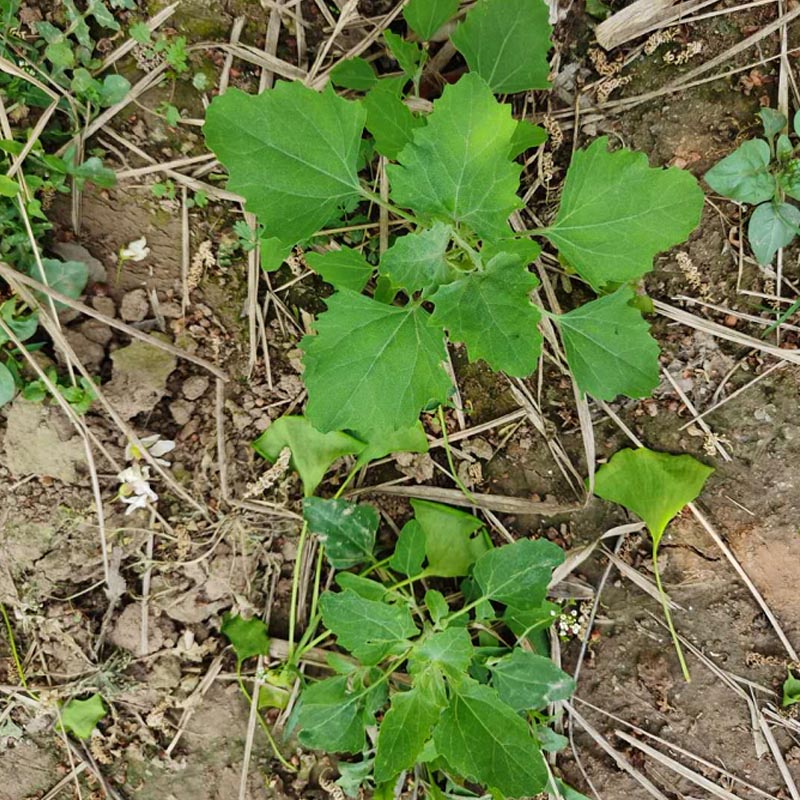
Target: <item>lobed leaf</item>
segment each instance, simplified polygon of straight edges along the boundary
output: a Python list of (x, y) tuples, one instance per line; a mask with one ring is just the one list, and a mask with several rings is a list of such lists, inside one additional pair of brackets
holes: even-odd
[(694, 177), (688, 172), (673, 167), (666, 169), (650, 168), (645, 154), (624, 149), (609, 153), (607, 137), (600, 137), (585, 149), (576, 151), (566, 176), (559, 211), (553, 224), (543, 232), (575, 270), (597, 289), (611, 282), (626, 282), (650, 271), (656, 254), (685, 240), (699, 223), (705, 197)]
[(401, 96), (404, 79), (383, 79), (367, 92), (362, 102), (366, 112), (366, 127), (375, 139), (375, 149), (382, 155), (394, 160), (406, 145), (411, 142), (414, 130), (424, 125), (425, 121), (423, 117), (415, 116), (403, 101)]
[(431, 228), (417, 231), (397, 238), (381, 259), (379, 271), (391, 281), (392, 285), (403, 289), (410, 295), (422, 290), (425, 295), (454, 279), (458, 273), (449, 264), (445, 257), (453, 232), (451, 226), (437, 221)]
[(347, 569), (372, 560), (379, 520), (378, 512), (373, 506), (366, 504), (358, 504), (340, 499), (325, 499), (314, 497), (306, 497), (303, 502), (303, 514), (311, 532), (317, 534), (325, 545), (325, 553), (332, 566), (336, 569)]
[(232, 88), (213, 100), (207, 111), (204, 129), (207, 144), (229, 171), (229, 189), (244, 196), (248, 210), (256, 214), (265, 230), (265, 238), (276, 237), (283, 242), (295, 243), (309, 237), (331, 219), (341, 206), (358, 198), (361, 190), (356, 168), (366, 113), (360, 104), (338, 97), (331, 87), (319, 93), (297, 82), (278, 82), (275, 88), (258, 95), (249, 95)]
[(452, 43), (463, 55), (471, 70), (481, 76), (496, 93), (513, 93), (536, 89), (544, 89), (550, 86), (549, 75), (550, 69), (547, 56), (551, 44), (548, 6), (541, 0), (478, 0), (451, 37)]
[(442, 366), (446, 356), (443, 336), (429, 325), (429, 313), (415, 304), (402, 308), (391, 306), (349, 291), (340, 291), (327, 300), (328, 310), (319, 316), (316, 324), (318, 335), (305, 337), (300, 343), (305, 355), (305, 381), (309, 395), (307, 415), (320, 430), (328, 431), (348, 429), (360, 431), (369, 439), (381, 434), (412, 427), (424, 407), (445, 402), (451, 391), (451, 382)]
[(269, 655), (269, 639), (265, 623), (258, 616), (246, 619), (239, 615), (232, 615), (228, 613), (224, 615), (220, 631), (230, 641), (235, 653), (239, 664), (248, 658), (260, 655)]
[(416, 42), (408, 41), (399, 35), (387, 30), (383, 33), (384, 39), (390, 54), (397, 62), (409, 80), (417, 77), (422, 65), (427, 59), (427, 55)]
[(71, 699), (61, 710), (60, 720), (64, 730), (72, 733), (80, 739), (89, 739), (97, 724), (108, 713), (100, 694), (95, 693), (86, 700)]

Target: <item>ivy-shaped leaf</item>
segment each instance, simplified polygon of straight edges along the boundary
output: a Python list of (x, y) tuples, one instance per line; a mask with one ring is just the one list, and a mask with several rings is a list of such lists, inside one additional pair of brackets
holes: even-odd
[(327, 300), (328, 308), (316, 321), (317, 335), (304, 337), (300, 346), (305, 352), (305, 381), (309, 395), (307, 415), (321, 431), (358, 430), (370, 439), (375, 434), (411, 427), (426, 406), (444, 403), (451, 392), (451, 382), (442, 366), (446, 356), (443, 334), (432, 329), (428, 312), (414, 304), (400, 309), (348, 291), (340, 291)]
[(389, 249), (382, 256), (379, 268), (381, 274), (386, 276), (394, 286), (401, 288), (411, 295), (421, 290), (426, 290), (423, 294), (427, 294), (454, 279), (457, 273), (448, 263), (445, 257), (453, 232), (451, 226), (437, 221), (430, 229), (417, 231), (397, 238)]
[(458, 9), (459, 0), (409, 0), (403, 11), (403, 15), (410, 28), (423, 40), (429, 40), (441, 29), (444, 24), (454, 16)]
[(659, 383), (659, 346), (648, 333), (649, 327), (639, 311), (630, 304), (634, 292), (628, 287), (622, 287), (614, 293), (587, 303), (557, 318), (569, 366), (577, 384), (581, 391), (603, 400), (611, 400), (620, 394), (630, 397), (647, 397)]
[(466, 225), (481, 236), (508, 235), (507, 217), (521, 205), (517, 194), (521, 166), (510, 160), (509, 154), (516, 127), (508, 106), (498, 104), (488, 85), (478, 75), (466, 74), (456, 84), (446, 86), (441, 97), (437, 100), (425, 126), (414, 131), (412, 142), (400, 152), (397, 164), (386, 168), (390, 178), (392, 199), (401, 206), (412, 208), (415, 212), (460, 225)]
[(534, 89), (544, 89), (550, 86), (548, 75), (550, 70), (547, 55), (551, 46), (550, 37), (552, 30), (548, 20), (549, 12), (547, 5), (541, 0), (478, 0), (451, 37), (453, 45), (462, 53), (470, 68), (487, 82), (495, 93), (514, 93)]
[(230, 641), (236, 655), (238, 664), (249, 658), (259, 655), (269, 655), (269, 638), (266, 625), (260, 618), (254, 617), (247, 619), (239, 615), (224, 614), (223, 620), (220, 631)]
[(618, 504), (635, 513), (645, 522), (656, 546), (659, 542), (670, 520), (699, 495), (706, 481), (714, 470), (689, 455), (676, 455), (641, 448), (621, 450), (597, 471), (595, 478), (595, 494), (602, 498)]
[(347, 247), (343, 247), (338, 250), (331, 250), (324, 253), (308, 252), (305, 256), (308, 265), (326, 281), (338, 289), (347, 289), (357, 292), (361, 292), (369, 280), (374, 268), (368, 263), (361, 252)]
[(100, 694), (95, 693), (86, 700), (71, 699), (61, 710), (61, 723), (64, 730), (72, 733), (80, 739), (89, 739), (98, 722), (106, 715), (107, 711)]
[(452, 690), (450, 703), (443, 713), (434, 731), (434, 741), (437, 751), (458, 774), (469, 777), (484, 785), (497, 789), (508, 797), (526, 797), (536, 795), (546, 787), (548, 773), (543, 757), (523, 718), (502, 702), (496, 691), (490, 687), (467, 680), (463, 685)]
[(732, 153), (720, 161), (705, 174), (705, 179), (712, 190), (726, 197), (748, 204), (756, 204), (771, 200), (776, 190), (775, 180), (769, 171), (771, 156), (768, 143), (762, 139), (754, 139), (746, 141)]
[(788, 246), (800, 229), (800, 209), (789, 203), (764, 203), (756, 207), (750, 218), (748, 226), (748, 241), (759, 263), (766, 266), (771, 263), (778, 249)]
[(327, 433), (323, 433), (316, 429), (305, 416), (284, 416), (275, 421), (253, 443), (254, 449), (263, 457), (271, 462), (275, 461), (285, 447), (289, 447), (292, 454), (292, 465), (299, 474), (303, 484), (305, 497), (312, 495), (333, 462), (342, 456), (359, 454), (364, 448), (364, 443), (347, 434), (337, 430)]
[(490, 261), (482, 272), (473, 273), (438, 289), (431, 299), (436, 304), (432, 322), (449, 330), (451, 340), (466, 343), (470, 361), (484, 360), (496, 371), (504, 371), (511, 376), (526, 377), (536, 369), (541, 350), (542, 338), (537, 328), (540, 318), (539, 309), (530, 302), (530, 292), (539, 285), (537, 278), (524, 267), (517, 255), (501, 254)]
[(517, 712), (544, 709), (548, 704), (570, 698), (575, 689), (575, 682), (571, 677), (553, 663), (551, 659), (517, 648), (507, 655), (490, 664), (489, 668), (492, 674), (492, 684), (503, 701)]
[(348, 569), (371, 560), (379, 522), (378, 512), (373, 506), (366, 504), (358, 504), (340, 499), (325, 499), (314, 497), (306, 497), (303, 503), (303, 515), (312, 533), (317, 534), (325, 545), (325, 553), (332, 566), (336, 569)]
[(230, 173), (229, 189), (244, 196), (248, 210), (257, 214), (267, 236), (293, 243), (309, 237), (332, 218), (340, 207), (358, 198), (361, 192), (356, 168), (366, 113), (360, 104), (338, 97), (330, 87), (320, 94), (297, 81), (283, 82), (259, 95), (249, 95), (232, 88), (213, 100), (207, 112), (204, 130), (207, 143)]
[(597, 289), (610, 282), (624, 282), (637, 278), (650, 271), (656, 254), (684, 241), (699, 223), (705, 196), (690, 172), (673, 167), (666, 169), (650, 168), (645, 154), (624, 149), (609, 153), (607, 137), (600, 137), (585, 149), (576, 151), (567, 173), (559, 210), (554, 223), (543, 232), (572, 267)]

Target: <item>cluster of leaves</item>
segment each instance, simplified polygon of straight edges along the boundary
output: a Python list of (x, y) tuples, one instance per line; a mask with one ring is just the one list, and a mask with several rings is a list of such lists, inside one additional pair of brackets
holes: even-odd
[[(720, 161), (706, 173), (705, 180), (713, 190), (728, 198), (755, 206), (748, 224), (748, 240), (755, 256), (760, 264), (769, 265), (779, 249), (790, 244), (800, 229), (800, 209), (786, 199), (800, 200), (800, 159), (797, 155), (799, 145), (793, 143), (787, 131), (788, 121), (784, 115), (772, 108), (762, 108), (759, 113), (765, 137), (746, 140), (732, 153)], [(800, 111), (793, 118), (793, 129), (795, 136), (800, 137)]]
[[(453, 33), (453, 40), (473, 71), (446, 88), (427, 117), (415, 116), (403, 101), (403, 91), (417, 86), (427, 50), (388, 31), (385, 44), (402, 69), (401, 77), (378, 78), (369, 64), (351, 63), (333, 79), (368, 88), (362, 101), (347, 100), (328, 88), (320, 94), (298, 83), (282, 83), (256, 97), (232, 89), (212, 101), (205, 124), (206, 141), (229, 170), (229, 188), (243, 195), (262, 225), (261, 245), (281, 261), (295, 243), (306, 241), (345, 209), (366, 201), (382, 205), (407, 224), (408, 232), (395, 238), (375, 269), (360, 250), (344, 247), (310, 255), (309, 264), (336, 289), (316, 323), (316, 334), (303, 340), (308, 417), (320, 431), (350, 430), (371, 437), (410, 427), (423, 410), (446, 402), (453, 388), (443, 364), (447, 339), (465, 344), (470, 357), (515, 376), (527, 376), (536, 369), (543, 345), (537, 326), (550, 313), (530, 300), (539, 282), (528, 268), (541, 251), (531, 232), (558, 248), (561, 261), (604, 296), (556, 317), (569, 365), (581, 390), (600, 398), (647, 396), (658, 382), (658, 348), (633, 300), (632, 283), (652, 268), (653, 255), (685, 239), (698, 223), (704, 197), (693, 177), (680, 169), (650, 169), (645, 155), (625, 150), (610, 151), (605, 137), (576, 152), (567, 174), (559, 209), (549, 227), (523, 234), (512, 232), (507, 219), (518, 209), (521, 166), (515, 159), (521, 152), (544, 141), (544, 132), (527, 121), (517, 121), (493, 93), (547, 87), (548, 17), (542, 0), (480, 0)], [(360, 177), (366, 127), (372, 148), (389, 163), (390, 201), (375, 196)], [(451, 3), (423, 2), (408, 5), (405, 18), (422, 38), (428, 36), (449, 16)], [(421, 16), (423, 9), (440, 11), (426, 23)]]

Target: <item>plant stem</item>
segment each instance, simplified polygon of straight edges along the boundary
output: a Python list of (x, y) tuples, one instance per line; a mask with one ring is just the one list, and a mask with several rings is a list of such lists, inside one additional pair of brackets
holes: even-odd
[(360, 190), (361, 195), (365, 198), (388, 210), (396, 216), (418, 226), (418, 220), (414, 215), (383, 199), (377, 194), (362, 186)]
[(444, 415), (442, 406), (438, 407), (438, 416), (441, 427), (443, 445), (453, 479), (457, 486), (471, 504), (478, 506), (478, 502), (462, 481), (458, 475), (455, 467), (451, 449), (449, 443)]
[(6, 628), (12, 659), (14, 664), (20, 681), (20, 685), (25, 689), (32, 699), (38, 700), (38, 696), (29, 689), (25, 675), (24, 670), (17, 648), (12, 626), (4, 604), (0, 602), (0, 611)]
[(667, 597), (662, 585), (657, 557), (658, 551), (658, 546), (654, 544), (652, 551), (652, 560), (655, 579), (661, 600), (663, 612), (669, 629), (682, 671), (684, 678), (687, 683), (691, 682), (691, 677), (684, 656), (683, 651), (672, 620)]
[(357, 473), (360, 465), (356, 464), (347, 476), (345, 480), (334, 495), (334, 499), (339, 499), (345, 490)]
[(308, 523), (304, 521), (298, 542), (295, 564), (293, 572), (292, 586), (290, 604), (289, 628), (287, 662), (294, 664), (293, 656), (295, 648), (295, 641), (296, 619), (302, 558), (308, 531)]

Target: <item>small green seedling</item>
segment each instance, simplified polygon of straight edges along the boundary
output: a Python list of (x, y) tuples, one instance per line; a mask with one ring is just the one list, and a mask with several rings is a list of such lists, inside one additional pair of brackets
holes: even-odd
[(795, 676), (789, 669), (787, 678), (783, 685), (783, 694), (782, 703), (783, 707), (788, 707), (792, 705), (800, 703), (800, 679)]
[[(733, 200), (755, 206), (748, 224), (748, 240), (758, 262), (763, 265), (770, 265), (778, 249), (790, 244), (800, 229), (800, 209), (786, 199), (800, 200), (800, 160), (797, 156), (800, 145), (792, 141), (789, 134), (784, 133), (788, 121), (784, 115), (772, 108), (764, 108), (758, 113), (763, 125), (764, 137), (745, 141), (732, 153), (720, 161), (706, 173), (705, 180), (714, 191)], [(793, 130), (796, 137), (800, 137), (800, 110), (793, 119)]]
[(61, 725), (65, 731), (72, 733), (80, 739), (89, 739), (98, 722), (105, 717), (107, 710), (100, 694), (95, 693), (85, 700), (72, 699), (61, 709), (60, 716)]
[(662, 601), (663, 611), (671, 633), (685, 679), (690, 682), (690, 676), (672, 620), (666, 595), (662, 585), (658, 563), (658, 548), (667, 525), (684, 507), (698, 496), (713, 470), (690, 456), (655, 452), (645, 448), (622, 450), (614, 455), (596, 474), (595, 492), (599, 497), (619, 504), (638, 515), (645, 523), (653, 541), (652, 560), (655, 579)]

